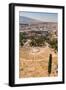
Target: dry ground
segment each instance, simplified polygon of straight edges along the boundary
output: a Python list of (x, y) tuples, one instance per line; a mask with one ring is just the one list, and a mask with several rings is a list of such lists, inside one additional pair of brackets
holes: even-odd
[(49, 55), (51, 52), (52, 56), (52, 71), (50, 76), (57, 76), (58, 74), (56, 72), (56, 68), (58, 64), (58, 58), (57, 53), (53, 52), (55, 51), (53, 50), (47, 46), (45, 47), (40, 47), (39, 49), (40, 51), (36, 53), (33, 53), (32, 50), (34, 48), (30, 47), (20, 47), (19, 52), (19, 58), (20, 56), (19, 61), (19, 78), (23, 78), (27, 77), (25, 78), (30, 77), (48, 77), (48, 65)]

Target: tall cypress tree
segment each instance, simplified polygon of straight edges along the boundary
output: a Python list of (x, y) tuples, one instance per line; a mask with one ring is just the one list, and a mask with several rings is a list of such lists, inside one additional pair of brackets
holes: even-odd
[(49, 57), (48, 68), (48, 76), (50, 76), (52, 67), (52, 54), (50, 54)]

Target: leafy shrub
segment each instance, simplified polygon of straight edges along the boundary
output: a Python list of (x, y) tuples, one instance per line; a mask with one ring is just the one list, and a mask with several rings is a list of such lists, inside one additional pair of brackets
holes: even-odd
[(52, 49), (53, 47), (54, 49), (54, 50), (58, 51), (58, 43), (57, 38), (52, 38), (54, 39), (48, 39), (48, 41), (47, 41)]
[(36, 37), (32, 37), (31, 40), (30, 45), (33, 46), (44, 46), (45, 44), (45, 40), (43, 36), (34, 36)]
[(19, 36), (20, 45), (23, 46), (26, 41), (25, 37), (25, 33), (24, 32), (20, 32), (19, 34), (20, 38)]

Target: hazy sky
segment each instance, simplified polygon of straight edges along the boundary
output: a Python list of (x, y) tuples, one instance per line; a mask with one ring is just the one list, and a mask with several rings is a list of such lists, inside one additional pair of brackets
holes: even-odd
[(25, 11), (20, 11), (19, 14), (19, 16), (30, 17), (28, 18), (36, 19), (41, 21), (52, 22), (57, 22), (58, 20), (58, 14), (56, 13), (52, 13), (40, 12), (25, 12), (27, 11), (23, 12)]

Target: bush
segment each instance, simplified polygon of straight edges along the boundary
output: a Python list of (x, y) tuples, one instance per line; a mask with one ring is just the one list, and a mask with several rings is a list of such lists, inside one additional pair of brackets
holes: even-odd
[(33, 46), (44, 46), (45, 44), (45, 40), (43, 36), (36, 36), (31, 38), (31, 42), (30, 45)]
[(54, 50), (58, 51), (58, 43), (57, 38), (53, 38), (51, 41), (49, 38), (48, 42), (51, 48), (54, 48)]
[(24, 32), (20, 32), (19, 34), (20, 38), (19, 36), (20, 45), (23, 46), (26, 41), (25, 37), (25, 33)]

